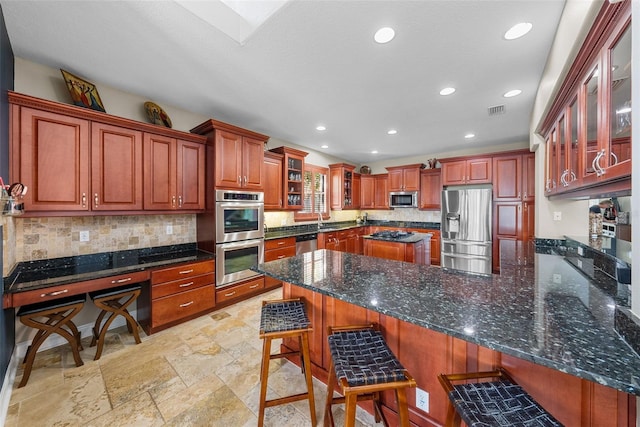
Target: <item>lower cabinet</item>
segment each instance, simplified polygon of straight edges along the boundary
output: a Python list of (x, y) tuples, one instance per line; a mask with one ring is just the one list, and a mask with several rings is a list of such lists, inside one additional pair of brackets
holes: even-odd
[[(215, 260), (207, 260), (151, 271), (151, 284), (145, 292), (149, 291), (150, 295), (139, 298), (138, 319), (147, 334), (151, 334), (199, 316), (214, 309), (215, 303)], [(148, 307), (144, 301), (150, 301)]]
[[(264, 262), (267, 262), (297, 255), (296, 254), (296, 241), (295, 237), (288, 237), (284, 238), (265, 240)], [(279, 280), (265, 275), (264, 281), (266, 290), (280, 286), (283, 283)]]
[(325, 249), (360, 254), (364, 254), (363, 237), (362, 237), (365, 233), (365, 227), (358, 227), (340, 231), (322, 232), (318, 234), (318, 249)]
[(256, 294), (265, 289), (265, 283), (264, 276), (259, 276), (258, 278), (254, 278), (216, 290), (215, 295), (217, 305), (228, 305), (236, 302), (251, 294)]
[(370, 239), (364, 239), (364, 254), (370, 256), (425, 265), (430, 265), (430, 244), (427, 239), (414, 243), (406, 243), (385, 241)]

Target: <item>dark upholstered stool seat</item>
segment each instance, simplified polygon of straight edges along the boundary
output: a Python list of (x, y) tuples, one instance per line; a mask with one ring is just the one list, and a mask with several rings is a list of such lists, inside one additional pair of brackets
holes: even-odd
[[(537, 403), (534, 399), (503, 370), (498, 371), (464, 374), (440, 375), (439, 379), (448, 395), (452, 405), (447, 418), (447, 426), (460, 424), (460, 418), (470, 427), (480, 426), (513, 427), (533, 427), (562, 426), (563, 425)], [(451, 381), (459, 381), (473, 379), (491, 378), (492, 377), (498, 378), (496, 380), (453, 385)]]
[[(122, 287), (103, 290), (89, 293), (93, 302), (101, 311), (97, 318), (93, 328), (93, 336), (91, 346), (97, 345), (96, 355), (93, 360), (98, 360), (101, 356), (103, 350), (105, 338), (110, 325), (118, 315), (122, 315), (126, 321), (128, 331), (133, 334), (137, 345), (141, 342), (138, 330), (139, 326), (137, 322), (128, 311), (127, 307), (137, 299), (141, 292), (141, 285), (131, 285)], [(103, 325), (102, 322), (107, 314), (109, 315)]]
[[(306, 313), (304, 303), (299, 299), (291, 299), (287, 300), (263, 301), (260, 324), (260, 336), (263, 340), (263, 349), (261, 369), (261, 380), (258, 422), (259, 427), (263, 427), (265, 408), (301, 400), (308, 399), (312, 426), (316, 426), (316, 416), (311, 371), (311, 367), (309, 347), (309, 334), (312, 330), (310, 321)], [(300, 355), (301, 365), (306, 380), (307, 392), (275, 399), (267, 400), (266, 396), (269, 371), (269, 363), (271, 359), (286, 357), (293, 355)], [(271, 355), (271, 340), (280, 338), (297, 338), (299, 350), (289, 351)]]
[[(74, 296), (23, 306), (19, 309), (17, 315), (23, 324), (38, 330), (26, 352), (24, 361), (25, 367), (23, 376), (18, 388), (25, 386), (30, 376), (37, 350), (47, 338), (53, 334), (57, 334), (69, 341), (76, 366), (82, 366), (83, 362), (78, 351), (82, 350), (80, 334), (72, 318), (80, 312), (85, 302), (85, 294)], [(38, 319), (47, 319), (43, 321)]]
[[(395, 389), (398, 405), (398, 412), (401, 426), (409, 426), (408, 409), (405, 388), (416, 386), (416, 382), (397, 359), (388, 346), (381, 333), (371, 325), (364, 326), (336, 327), (329, 327), (328, 343), (331, 356), (331, 362), (329, 370), (328, 391), (325, 409), (325, 426), (333, 425), (331, 406), (337, 403), (345, 403), (345, 426), (351, 426), (355, 424), (356, 403), (361, 400), (373, 400), (374, 405), (376, 422), (384, 421), (385, 425), (388, 425), (379, 403), (379, 392), (386, 390)], [(344, 397), (334, 398), (333, 391), (336, 380)]]

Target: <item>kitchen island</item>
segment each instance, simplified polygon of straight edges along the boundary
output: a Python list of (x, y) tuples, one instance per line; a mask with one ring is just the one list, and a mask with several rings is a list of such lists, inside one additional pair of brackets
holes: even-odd
[(423, 233), (400, 231), (390, 231), (386, 230), (363, 236), (364, 246), (364, 255), (400, 261), (410, 262), (425, 265), (430, 265), (430, 233)]
[[(501, 246), (501, 274), (484, 277), (444, 271), (439, 268), (386, 260), (340, 252), (321, 250), (259, 265), (259, 271), (283, 281), (285, 297), (302, 296), (307, 302), (314, 330), (311, 340), (311, 354), (315, 376), (325, 380), (329, 357), (326, 344), (326, 326), (372, 322), (379, 323), (390, 346), (403, 364), (416, 379), (419, 387), (430, 394), (430, 412), (423, 412), (415, 407), (415, 390), (408, 391), (412, 421), (418, 425), (438, 425), (445, 421), (447, 399), (437, 380), (437, 374), (492, 369), (502, 365), (548, 410), (566, 425), (588, 425), (627, 426), (635, 423), (635, 396), (640, 395), (640, 357), (615, 333), (613, 323), (614, 299), (573, 268), (562, 256), (551, 253), (538, 253), (532, 244), (503, 242)], [(395, 407), (392, 396), (383, 396), (386, 410), (393, 411)]]

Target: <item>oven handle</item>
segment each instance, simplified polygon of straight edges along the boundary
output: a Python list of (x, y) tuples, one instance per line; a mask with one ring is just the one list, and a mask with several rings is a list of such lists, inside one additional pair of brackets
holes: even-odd
[(228, 242), (222, 243), (218, 245), (221, 249), (236, 249), (240, 248), (256, 246), (260, 246), (264, 244), (264, 239), (253, 239), (251, 240), (247, 240), (236, 242)]
[(217, 202), (216, 204), (218, 208), (244, 208), (242, 209), (250, 208), (254, 208), (263, 209), (264, 207), (264, 203), (256, 202)]

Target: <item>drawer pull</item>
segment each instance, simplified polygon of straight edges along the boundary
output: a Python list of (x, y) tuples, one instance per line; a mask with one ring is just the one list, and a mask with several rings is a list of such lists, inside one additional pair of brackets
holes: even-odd
[(128, 282), (132, 280), (132, 278), (130, 277), (128, 278), (127, 278), (116, 280), (112, 280), (111, 283), (114, 284), (118, 284)]
[(45, 293), (41, 294), (41, 297), (57, 296), (58, 295), (63, 294), (68, 292), (68, 289), (63, 289), (65, 290), (56, 291), (48, 293)]
[(286, 243), (284, 242), (279, 242), (276, 244), (280, 245), (284, 245)]
[(226, 292), (225, 297), (230, 297), (236, 294), (236, 291), (231, 291), (233, 292), (227, 293)]
[(253, 289), (254, 289), (260, 286), (260, 284), (256, 284), (254, 285), (253, 285), (248, 288)]
[(192, 280), (191, 282), (183, 283), (185, 284), (180, 284), (179, 287), (187, 287), (193, 285), (194, 283)]
[(193, 272), (193, 269), (189, 269), (189, 270), (180, 271), (179, 274), (188, 274)]
[(191, 302), (180, 304), (179, 306), (182, 308), (187, 307), (193, 304), (195, 302), (193, 301), (189, 301)]
[(282, 259), (285, 258), (285, 255), (280, 255), (276, 258), (278, 259)]

